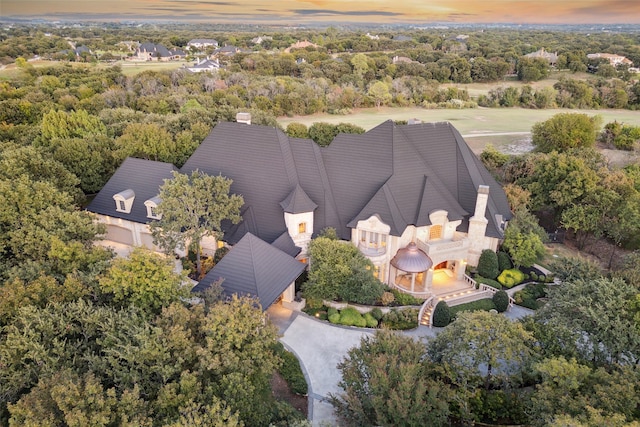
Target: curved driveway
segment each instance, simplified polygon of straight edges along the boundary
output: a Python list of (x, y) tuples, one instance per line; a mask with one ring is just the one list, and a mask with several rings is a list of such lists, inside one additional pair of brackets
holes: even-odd
[[(372, 331), (363, 329), (333, 325), (324, 321), (319, 321), (303, 313), (291, 311), (278, 304), (267, 309), (268, 316), (279, 329), (282, 343), (295, 354), (300, 362), (309, 387), (308, 395), (309, 399), (309, 418), (315, 426), (333, 426), (338, 425), (334, 414), (332, 405), (327, 401), (329, 394), (339, 394), (342, 390), (338, 385), (342, 377), (337, 367), (347, 354), (348, 350), (359, 345), (362, 337), (374, 335)], [(441, 328), (430, 328), (421, 326), (404, 334), (417, 338), (436, 335)], [(516, 319), (533, 312), (517, 306), (505, 313), (509, 318)]]

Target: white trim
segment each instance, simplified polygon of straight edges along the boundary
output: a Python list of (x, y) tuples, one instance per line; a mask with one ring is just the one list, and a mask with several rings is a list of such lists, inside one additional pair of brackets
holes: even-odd
[(116, 204), (116, 212), (130, 213), (135, 198), (135, 194), (132, 189), (128, 189), (118, 193), (113, 196), (113, 198)]

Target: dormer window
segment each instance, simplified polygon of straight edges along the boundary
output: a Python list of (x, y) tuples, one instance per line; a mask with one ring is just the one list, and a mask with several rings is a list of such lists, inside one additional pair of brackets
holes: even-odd
[(116, 212), (130, 213), (133, 203), (135, 197), (135, 193), (132, 189), (128, 189), (114, 195), (113, 198), (116, 204)]
[(157, 208), (160, 203), (161, 199), (157, 196), (145, 201), (145, 205), (147, 209), (147, 217), (153, 219), (161, 219), (161, 215), (157, 212)]
[(298, 224), (298, 232), (299, 234), (303, 234), (306, 233), (306, 222), (302, 222)]

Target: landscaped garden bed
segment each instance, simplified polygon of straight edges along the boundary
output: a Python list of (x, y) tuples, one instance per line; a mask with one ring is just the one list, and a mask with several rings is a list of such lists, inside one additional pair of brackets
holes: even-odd
[(362, 328), (378, 328), (383, 327), (387, 329), (400, 330), (412, 329), (418, 327), (418, 319), (419, 308), (408, 307), (400, 308), (388, 308), (384, 311), (379, 307), (360, 307), (346, 306), (340, 309), (324, 305), (318, 307), (313, 307), (307, 306), (302, 310), (309, 315), (321, 320), (325, 320), (337, 325), (361, 327)]

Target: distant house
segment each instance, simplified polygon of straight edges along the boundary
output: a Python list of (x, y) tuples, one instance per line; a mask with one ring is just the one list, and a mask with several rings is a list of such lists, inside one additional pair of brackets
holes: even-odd
[(295, 49), (304, 49), (308, 47), (318, 48), (320, 46), (306, 40), (302, 41), (299, 41), (295, 43), (294, 43), (284, 50), (287, 54), (288, 53)]
[(217, 48), (219, 45), (217, 40), (213, 39), (192, 39), (187, 43), (187, 47), (189, 48), (198, 49), (198, 50), (209, 47), (213, 47)]
[(261, 44), (265, 41), (272, 41), (273, 39), (273, 37), (269, 36), (259, 36), (254, 38), (250, 41), (254, 44)]
[(235, 46), (231, 45), (226, 45), (224, 46), (219, 48), (215, 50), (214, 49), (213, 55), (217, 57), (232, 56), (238, 53), (241, 53), (243, 50)]
[(406, 63), (412, 63), (417, 61), (414, 61), (410, 58), (402, 56), (397, 56), (397, 55), (392, 58), (392, 62), (393, 64)]
[(367, 32), (365, 36), (370, 39), (373, 40), (378, 40), (380, 39), (379, 35), (371, 35), (371, 34)]
[(170, 50), (161, 44), (147, 43), (142, 43), (137, 48), (135, 54), (131, 59), (133, 60), (146, 61), (162, 61), (179, 60), (185, 58), (186, 54), (181, 49), (174, 49)]
[(540, 58), (546, 60), (550, 66), (555, 66), (557, 62), (558, 58), (557, 52), (553, 53), (545, 51), (542, 47), (540, 50), (524, 55), (527, 58), (533, 58), (531, 59)]
[[(453, 126), (448, 123), (423, 123), (400, 125), (387, 121), (363, 134), (339, 134), (328, 147), (321, 147), (308, 139), (291, 138), (279, 129), (267, 126), (225, 122), (218, 123), (180, 170), (183, 174), (196, 170), (212, 175), (223, 175), (233, 180), (230, 192), (243, 195), (242, 221), (235, 225), (223, 223), (224, 242), (233, 247), (228, 255), (236, 254), (202, 283), (202, 288), (222, 277), (229, 282), (225, 292), (258, 294), (264, 305), (271, 304), (278, 293), (284, 293), (283, 299), (291, 299), (291, 282), (301, 270), (295, 259), (306, 263), (310, 239), (328, 226), (334, 228), (339, 238), (358, 248), (372, 263), (375, 276), (388, 285), (421, 298), (432, 298), (444, 286), (474, 283), (464, 275), (467, 265), (477, 265), (482, 249), (496, 250), (511, 214), (505, 193)], [(157, 217), (159, 187), (175, 168), (170, 164), (127, 158), (87, 208), (107, 227), (106, 244), (153, 247), (147, 225)], [(205, 251), (214, 252), (218, 242), (211, 240), (202, 242)], [(271, 278), (265, 288), (259, 283), (267, 277)]]
[(633, 62), (624, 56), (615, 54), (603, 53), (596, 53), (592, 54), (588, 54), (587, 57), (589, 59), (603, 59), (608, 61), (610, 65), (616, 67), (622, 64), (632, 66)]
[(219, 61), (216, 59), (204, 59), (197, 62), (191, 66), (185, 66), (186, 69), (190, 71), (195, 73), (206, 72), (211, 72), (219, 70), (221, 67)]

